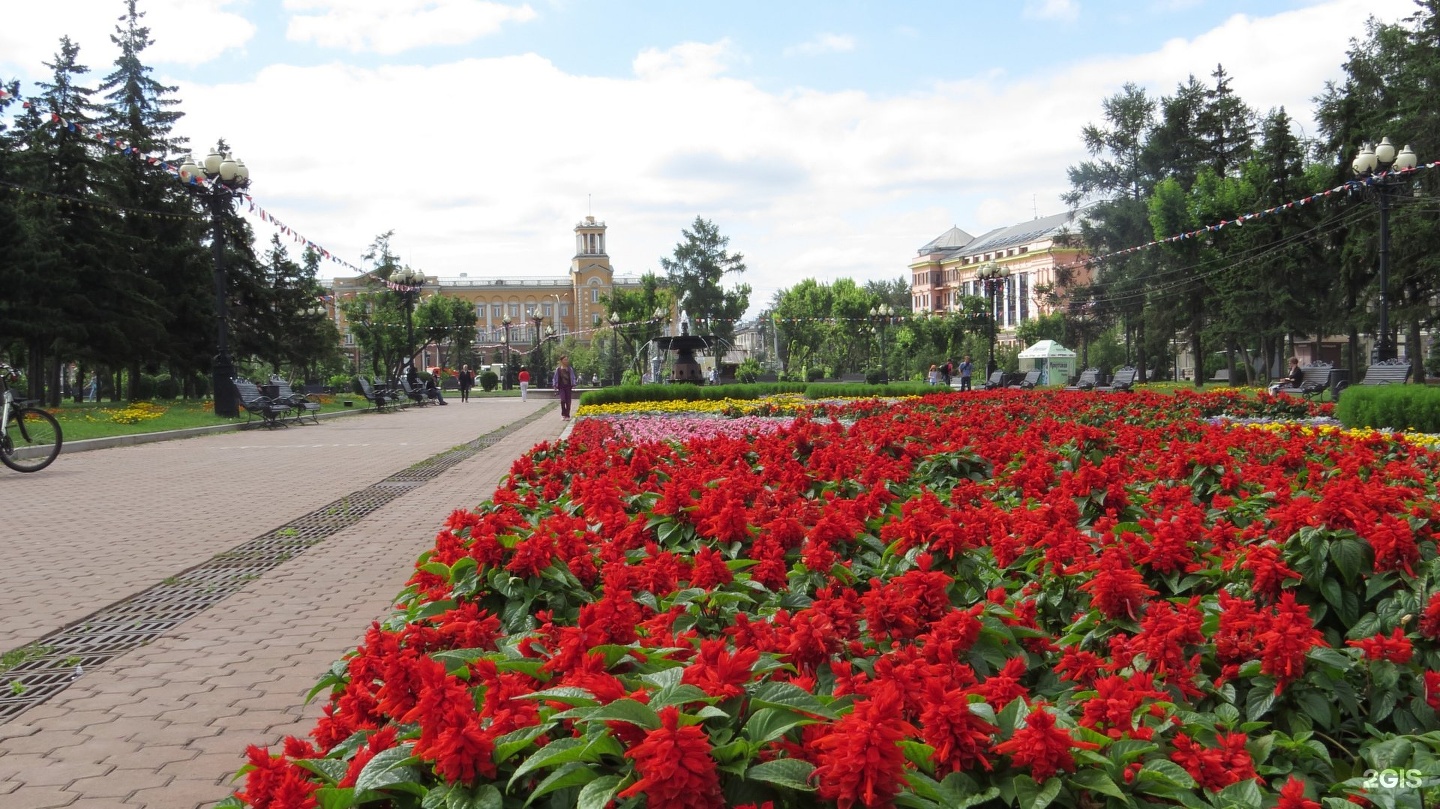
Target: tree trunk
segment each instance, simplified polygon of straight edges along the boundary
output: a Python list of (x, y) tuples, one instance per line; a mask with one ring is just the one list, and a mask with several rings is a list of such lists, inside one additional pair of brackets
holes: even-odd
[(1411, 378), (1415, 383), (1424, 384), (1426, 379), (1421, 331), (1421, 323), (1419, 317), (1411, 316), (1408, 323), (1406, 349), (1407, 357), (1412, 367), (1412, 373)]
[(1146, 370), (1145, 335), (1143, 319), (1136, 326), (1136, 338), (1135, 342), (1136, 350), (1136, 362), (1135, 366), (1138, 373), (1137, 379), (1142, 382), (1146, 381), (1148, 377)]

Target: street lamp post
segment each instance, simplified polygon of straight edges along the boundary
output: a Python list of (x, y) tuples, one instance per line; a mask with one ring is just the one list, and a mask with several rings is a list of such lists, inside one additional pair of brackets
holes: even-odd
[(512, 389), (510, 377), (510, 331), (512, 322), (509, 315), (505, 315), (502, 320), (504, 331), (502, 338), (502, 390), (508, 391)]
[(224, 259), (225, 243), (222, 219), (234, 201), (249, 184), (249, 173), (242, 161), (212, 150), (199, 165), (189, 156), (179, 169), (180, 180), (205, 201), (212, 220), (213, 277), (216, 297), (217, 348), (212, 367), (212, 383), (215, 416), (233, 418), (238, 416), (238, 398), (232, 383), (235, 373), (234, 363), (228, 349), (228, 325), (226, 269)]
[(619, 344), (619, 333), (618, 329), (619, 319), (618, 313), (611, 312), (609, 319), (611, 325), (612, 339), (611, 380), (611, 384), (618, 385), (620, 381)]
[(405, 307), (407, 333), (406, 352), (406, 361), (412, 364), (416, 353), (414, 342), (413, 325), (413, 310), (424, 281), (423, 273), (407, 266), (395, 273), (389, 280), (405, 288), (397, 291), (401, 294)]
[(989, 319), (990, 323), (989, 346), (989, 354), (987, 364), (987, 380), (997, 369), (995, 358), (995, 347), (998, 323), (997, 300), (998, 292), (1005, 284), (1010, 274), (1009, 268), (992, 262), (987, 262), (978, 269), (976, 275), (983, 282), (989, 301)]
[(533, 336), (531, 354), (531, 373), (535, 383), (538, 387), (541, 377), (539, 364), (540, 360), (541, 337), (542, 337), (541, 329), (543, 317), (537, 307), (527, 319), (533, 326)]
[(870, 315), (878, 331), (879, 339), (881, 368), (880, 379), (880, 384), (888, 384), (888, 375), (885, 332), (895, 311), (893, 307), (886, 302), (870, 309)]
[(553, 324), (545, 326), (544, 338), (545, 352), (543, 357), (544, 363), (540, 377), (545, 379), (549, 374), (554, 365), (552, 353), (553, 349), (553, 339), (556, 333)]
[(1375, 361), (1381, 362), (1395, 358), (1398, 352), (1390, 339), (1388, 285), (1389, 221), (1390, 198), (1416, 168), (1418, 162), (1417, 157), (1408, 144), (1398, 152), (1386, 136), (1375, 148), (1365, 145), (1353, 161), (1352, 167), (1356, 174), (1374, 194), (1379, 209), (1380, 221), (1377, 267), (1379, 292), (1377, 341)]

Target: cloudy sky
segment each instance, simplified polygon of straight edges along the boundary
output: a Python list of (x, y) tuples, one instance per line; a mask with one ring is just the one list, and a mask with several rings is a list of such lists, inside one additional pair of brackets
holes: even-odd
[[(609, 225), (608, 253), (622, 274), (656, 270), (697, 215), (713, 221), (745, 257), (758, 303), (804, 278), (899, 278), (918, 247), (954, 224), (974, 233), (1061, 211), (1067, 167), (1085, 158), (1079, 132), (1100, 117), (1101, 102), (1130, 80), (1164, 95), (1192, 73), (1204, 80), (1223, 63), (1242, 97), (1261, 112), (1281, 105), (1311, 134), (1314, 95), (1339, 74), (1350, 38), (1362, 33), (1367, 16), (1394, 22), (1414, 11), (1414, 0), (913, 0), (904, 3), (827, 0), (684, 2), (664, 0), (139, 0), (156, 43), (146, 56), (162, 80), (177, 86), (185, 117), (179, 128), (199, 148), (224, 137), (251, 169), (255, 200), (284, 223), (353, 264), (376, 235), (390, 229), (403, 260), (441, 278), (564, 274), (574, 249), (572, 227), (589, 212)], [(19, 78), (27, 95), (66, 34), (81, 45), (81, 61), (103, 74), (116, 56), (109, 38), (125, 0), (50, 0), (12, 4), (0, 29), (0, 79)], [(324, 275), (347, 275), (347, 268), (327, 262)], [(269, 239), (270, 225), (254, 220), (258, 238)]]

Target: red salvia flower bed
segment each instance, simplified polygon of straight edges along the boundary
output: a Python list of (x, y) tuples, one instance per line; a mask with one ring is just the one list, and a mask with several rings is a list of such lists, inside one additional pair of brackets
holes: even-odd
[(244, 786), (231, 804), (261, 807), (761, 807), (1168, 806), (1313, 807), (1322, 797), (1392, 804), (1434, 773), (1439, 752), (1440, 622), (1435, 536), (1437, 455), (1389, 438), (1209, 425), (1203, 419), (1224, 412), (1304, 405), (1221, 397), (1027, 392), (820, 405), (781, 430), (636, 445), (600, 421), (579, 421), (568, 442), (536, 446), (486, 504), (451, 516), (399, 601), (401, 608), (316, 687), (329, 701), (311, 737), (273, 753), (252, 748)]

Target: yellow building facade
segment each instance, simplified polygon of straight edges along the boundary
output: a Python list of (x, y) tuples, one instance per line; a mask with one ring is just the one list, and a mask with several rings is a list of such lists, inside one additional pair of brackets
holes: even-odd
[[(596, 322), (605, 315), (602, 299), (618, 289), (639, 289), (641, 277), (617, 275), (610, 261), (606, 241), (607, 224), (588, 215), (574, 227), (575, 249), (567, 274), (550, 277), (531, 277), (499, 274), (473, 276), (467, 272), (453, 278), (426, 276), (420, 293), (422, 298), (437, 294), (467, 301), (475, 312), (477, 333), (475, 349), (481, 353), (501, 347), (507, 341), (505, 319), (509, 319), (508, 342), (512, 347), (527, 348), (543, 337), (547, 328), (553, 328), (557, 337), (568, 336), (587, 342), (594, 336)], [(384, 283), (372, 276), (333, 279), (331, 291), (337, 303), (358, 294), (385, 289)], [(354, 341), (340, 312), (335, 317), (346, 350), (354, 351)], [(442, 364), (438, 348), (432, 345), (423, 349), (424, 367)]]

